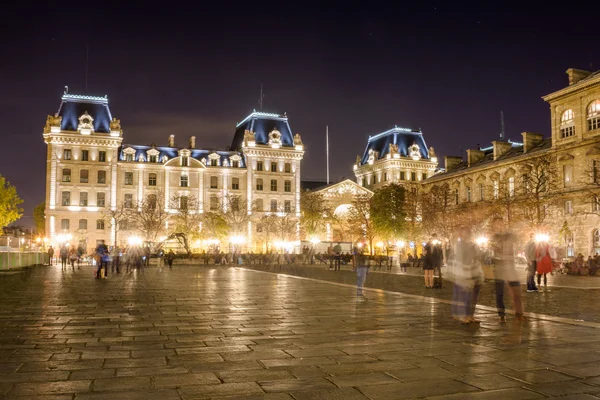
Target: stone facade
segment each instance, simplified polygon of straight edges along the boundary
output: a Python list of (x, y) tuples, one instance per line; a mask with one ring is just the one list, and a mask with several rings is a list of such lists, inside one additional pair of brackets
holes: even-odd
[[(115, 244), (115, 233), (105, 211), (124, 207), (130, 209), (139, 208), (141, 202), (151, 194), (164, 196), (164, 204), (167, 212), (175, 213), (173, 199), (193, 197), (197, 199), (197, 213), (228, 206), (224, 199), (236, 197), (247, 202), (251, 220), (245, 229), (247, 246), (252, 247), (258, 219), (263, 215), (271, 213), (284, 213), (299, 217), (301, 164), (304, 148), (299, 134), (293, 135), (287, 117), (283, 115), (254, 112), (237, 124), (231, 149), (224, 151), (197, 149), (195, 136), (190, 138), (186, 147), (176, 147), (174, 135), (169, 136), (167, 146), (123, 144), (123, 133), (119, 120), (112, 118), (106, 97), (84, 96), (69, 94), (65, 91), (59, 110), (54, 116), (48, 116), (43, 135), (47, 146), (46, 198), (46, 231), (55, 246), (64, 241), (83, 244), (89, 251), (99, 243)], [(118, 233), (118, 241), (121, 246), (136, 232), (132, 229), (126, 229)]]

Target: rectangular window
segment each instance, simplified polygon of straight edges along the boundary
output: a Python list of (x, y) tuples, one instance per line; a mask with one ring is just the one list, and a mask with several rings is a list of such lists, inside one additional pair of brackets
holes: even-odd
[(96, 203), (97, 207), (105, 207), (105, 193), (100, 192), (98, 193), (97, 194), (97, 199)]
[(239, 190), (239, 178), (232, 178), (232, 190)]
[(529, 190), (529, 181), (528, 174), (523, 174), (522, 177), (523, 190), (526, 192), (530, 191)]
[(96, 222), (96, 229), (99, 230), (104, 230), (105, 228), (105, 223), (103, 219), (98, 219)]
[(124, 184), (127, 185), (133, 185), (133, 172), (125, 172), (124, 179)]
[(566, 138), (574, 136), (574, 126), (570, 126), (562, 128), (561, 127), (560, 133), (561, 131), (561, 138)]
[(458, 205), (459, 203), (459, 190), (460, 189), (456, 188), (454, 194), (455, 199), (453, 200), (455, 200), (455, 204)]
[(239, 166), (239, 161), (234, 161), (236, 160), (232, 161), (232, 167), (234, 168), (238, 168)]
[(189, 167), (189, 157), (187, 156), (182, 156), (181, 159), (181, 166), (187, 167), (188, 165)]
[(79, 229), (82, 230), (87, 230), (87, 219), (79, 219)]
[(256, 199), (255, 204), (256, 211), (260, 212), (264, 211), (264, 208), (263, 199), (259, 198), (260, 199)]
[(68, 231), (70, 228), (70, 220), (68, 219), (61, 219), (61, 230), (66, 231)]
[(411, 172), (411, 181), (416, 181), (416, 172)]
[(210, 209), (211, 211), (215, 211), (218, 210), (218, 200), (217, 196), (213, 195), (210, 198)]
[(494, 200), (497, 200), (499, 195), (499, 183), (496, 179), (494, 182), (493, 180), (493, 196)]
[(72, 154), (70, 149), (64, 149), (63, 154), (63, 160), (71, 160), (71, 154)]
[(271, 191), (277, 191), (277, 180), (272, 179), (270, 185)]
[(214, 176), (211, 176), (210, 179), (210, 188), (213, 189), (218, 189), (218, 177)]
[(256, 227), (256, 232), (258, 233), (262, 233), (263, 231), (263, 225), (261, 224), (257, 224)]
[(515, 182), (514, 177), (509, 177), (508, 180), (508, 193), (510, 197), (514, 197), (515, 195)]
[(388, 180), (387, 177), (387, 172), (384, 172), (383, 176), (383, 180), (384, 182)]
[(263, 171), (263, 163), (262, 161), (258, 161), (257, 164), (257, 171)]
[(81, 161), (89, 161), (89, 150), (82, 150), (81, 159)]
[(600, 197), (596, 196), (594, 196), (594, 198), (592, 200), (592, 210), (595, 212), (599, 212), (600, 210)]
[(79, 205), (82, 206), (88, 206), (88, 193), (86, 192), (80, 192)]
[(592, 160), (592, 182), (594, 183), (598, 183), (600, 182), (599, 177), (599, 167), (600, 165), (598, 160)]
[(129, 221), (126, 219), (124, 219), (119, 222), (119, 229), (122, 230), (128, 230), (129, 228)]
[(237, 212), (239, 211), (239, 203), (240, 205), (239, 197), (237, 196), (232, 196), (230, 200), (230, 206), (232, 211)]
[(270, 207), (270, 211), (273, 212), (277, 212), (278, 205), (277, 204), (277, 200), (271, 200)]
[(211, 159), (210, 161), (210, 165), (213, 166), (218, 166), (217, 160), (215, 159)]
[(63, 169), (62, 172), (62, 182), (71, 182), (71, 169)]
[(571, 200), (567, 200), (564, 204), (564, 211), (565, 215), (568, 215), (573, 214), (573, 204)]
[(289, 180), (285, 180), (284, 183), (284, 191), (287, 192), (291, 192), (291, 181)]
[(180, 177), (180, 186), (183, 187), (188, 187), (188, 175), (182, 174)]
[(100, 184), (105, 184), (106, 182), (106, 171), (100, 170), (98, 172), (97, 179), (97, 183)]
[(157, 155), (150, 155), (149, 158), (149, 162), (153, 163), (157, 163)]
[(133, 154), (126, 154), (125, 161), (129, 162), (133, 162)]
[(467, 202), (471, 202), (471, 190), (470, 186), (467, 186), (466, 189), (466, 200)]
[(150, 173), (149, 176), (148, 181), (148, 185), (151, 186), (156, 186), (157, 182), (157, 174), (155, 173)]
[(485, 196), (484, 191), (485, 193), (485, 187), (483, 183), (480, 183), (479, 186), (479, 199), (480, 201), (484, 201), (485, 200)]
[(149, 209), (154, 210), (156, 209), (157, 203), (157, 195), (155, 194), (151, 194), (147, 196), (147, 205)]
[(406, 172), (402, 171), (400, 173), (400, 180), (404, 181), (406, 178), (405, 173)]
[(63, 192), (62, 193), (62, 206), (70, 206), (71, 202), (71, 197), (70, 195), (71, 193), (67, 191)]
[(263, 179), (259, 178), (256, 181), (256, 190), (258, 191), (262, 191), (263, 189)]
[(89, 181), (89, 170), (85, 169), (81, 169), (83, 170), (80, 170), (80, 183), (88, 183)]
[(101, 162), (106, 162), (106, 152), (104, 151), (99, 151), (99, 156), (98, 161)]
[(277, 172), (277, 163), (275, 162), (271, 162), (270, 164), (270, 168), (271, 172)]
[(284, 168), (284, 172), (287, 173), (291, 173), (291, 163), (285, 163)]
[(573, 169), (572, 165), (565, 165), (563, 166), (563, 170), (564, 188), (572, 186), (573, 176)]
[(285, 200), (284, 203), (284, 212), (289, 213), (291, 212), (291, 201), (289, 200)]
[(124, 197), (124, 207), (127, 208), (132, 208), (133, 206), (133, 194), (125, 194)]
[(422, 180), (426, 180), (428, 176), (428, 175), (427, 173), (423, 173), (422, 176)]
[(179, 200), (179, 208), (183, 210), (187, 210), (188, 208), (188, 197), (186, 196), (180, 196)]
[(598, 129), (600, 129), (600, 116), (598, 116), (588, 119), (588, 130), (590, 131)]

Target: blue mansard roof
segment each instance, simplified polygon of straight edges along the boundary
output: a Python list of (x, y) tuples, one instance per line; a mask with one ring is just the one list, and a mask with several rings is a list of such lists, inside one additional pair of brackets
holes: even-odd
[(268, 144), (269, 138), (269, 133), (275, 129), (279, 131), (281, 135), (282, 146), (294, 147), (293, 135), (286, 115), (267, 113), (254, 111), (243, 120), (236, 125), (236, 131), (231, 146), (231, 150), (239, 150), (242, 146), (245, 130), (254, 132), (257, 144)]
[(61, 130), (70, 131), (76, 131), (79, 123), (79, 117), (86, 112), (93, 118), (94, 131), (97, 133), (110, 133), (110, 124), (112, 117), (108, 104), (108, 97), (103, 97), (89, 96), (69, 94), (65, 93), (62, 97), (62, 101), (57, 114), (62, 117)]
[[(182, 148), (161, 146), (157, 147), (141, 145), (137, 145), (123, 144), (119, 149), (119, 161), (125, 161), (126, 157), (123, 151), (128, 148), (131, 148), (135, 150), (134, 160), (137, 162), (141, 156), (144, 162), (148, 161), (147, 151), (153, 149), (153, 148), (159, 152), (158, 157), (158, 162), (162, 164), (162, 157), (167, 156), (169, 160), (179, 156), (178, 151), (184, 149)], [(219, 165), (223, 165), (223, 161), (228, 160), (232, 155), (238, 154), (241, 158), (239, 167), (245, 167), (245, 159), (243, 154), (239, 152), (233, 151), (207, 150), (203, 149), (188, 149), (191, 153), (191, 157), (201, 162), (203, 158), (208, 160), (208, 155), (214, 153), (220, 156), (220, 160)]]
[(429, 159), (429, 152), (422, 134), (420, 130), (413, 130), (405, 128), (395, 127), (391, 129), (373, 136), (369, 136), (368, 142), (365, 151), (361, 160), (361, 165), (367, 164), (370, 150), (378, 151), (378, 159), (381, 159), (385, 157), (389, 151), (389, 145), (394, 144), (398, 146), (398, 151), (400, 155), (405, 157), (409, 155), (409, 147), (416, 143), (419, 147), (421, 158), (425, 159)]

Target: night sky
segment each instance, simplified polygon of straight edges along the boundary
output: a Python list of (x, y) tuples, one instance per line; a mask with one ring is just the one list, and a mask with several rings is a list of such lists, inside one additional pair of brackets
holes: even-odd
[[(33, 207), (44, 200), (46, 151), (41, 132), (47, 115), (57, 112), (64, 86), (68, 84), (70, 93), (85, 94), (86, 48), (89, 44), (88, 95), (108, 95), (112, 116), (121, 119), (125, 143), (166, 145), (169, 134), (175, 134), (177, 146), (186, 146), (189, 136), (196, 135), (198, 148), (226, 148), (230, 144), (236, 124), (259, 105), (260, 87), (264, 84), (264, 112), (287, 113), (294, 133), (301, 133), (306, 148), (302, 180), (325, 180), (325, 125), (329, 125), (332, 180), (353, 176), (352, 163), (364, 150), (368, 136), (398, 126), (422, 129), (428, 146), (434, 146), (440, 159), (445, 155), (464, 155), (465, 150), (498, 139), (500, 128), (500, 110), (504, 111), (507, 137), (519, 141), (522, 130), (550, 135), (549, 109), (540, 97), (567, 85), (566, 68), (599, 69), (597, 11), (587, 6), (578, 13), (564, 5), (556, 9), (518, 9), (429, 4), (410, 9), (402, 6), (375, 9), (343, 3), (319, 8), (282, 3), (246, 2), (244, 7), (223, 1), (224, 9), (173, 7), (177, 2), (164, 2), (159, 6), (114, 7), (107, 3), (78, 3), (52, 2), (52, 8), (36, 7), (4, 8), (0, 58), (2, 142), (0, 149), (0, 173), (13, 183), (24, 200), (25, 216), (31, 216)], [(31, 217), (20, 220), (20, 224), (31, 225)]]

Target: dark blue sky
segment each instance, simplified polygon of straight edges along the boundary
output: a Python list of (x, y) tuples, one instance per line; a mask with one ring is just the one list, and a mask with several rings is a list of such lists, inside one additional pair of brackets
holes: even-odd
[(578, 13), (572, 8), (514, 8), (482, 6), (438, 5), (431, 3), (411, 9), (401, 5), (369, 10), (364, 3), (350, 6), (344, 3), (317, 8), (281, 3), (253, 3), (241, 8), (229, 3), (221, 10), (205, 6), (197, 8), (135, 6), (115, 7), (108, 4), (86, 8), (84, 3), (69, 4), (62, 2), (49, 7), (5, 8), (0, 63), (0, 119), (3, 123), (3, 144), (0, 148), (0, 173), (13, 183), (24, 200), (25, 214), (31, 216), (33, 207), (44, 200), (46, 156), (42, 133), (46, 115), (56, 113), (65, 84), (72, 93), (85, 93), (86, 47), (89, 43), (88, 94), (108, 95), (113, 116), (121, 119), (126, 143), (166, 144), (168, 134), (175, 133), (178, 144), (185, 145), (189, 136), (196, 135), (198, 147), (228, 147), (236, 124), (258, 105), (261, 82), (264, 87), (264, 111), (287, 113), (294, 132), (302, 135), (306, 148), (302, 179), (325, 179), (324, 126), (330, 125), (332, 178), (352, 177), (351, 167), (357, 154), (362, 154), (369, 134), (376, 134), (395, 125), (422, 129), (428, 146), (434, 146), (438, 155), (463, 155), (466, 149), (499, 138), (500, 110), (504, 111), (507, 137), (517, 140), (523, 130), (549, 134), (549, 108), (539, 97), (567, 85), (566, 68), (599, 69), (597, 10), (587, 7)]

